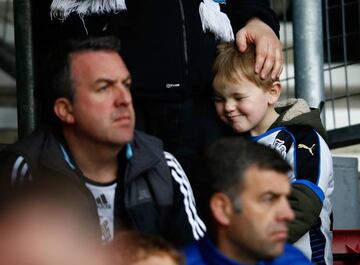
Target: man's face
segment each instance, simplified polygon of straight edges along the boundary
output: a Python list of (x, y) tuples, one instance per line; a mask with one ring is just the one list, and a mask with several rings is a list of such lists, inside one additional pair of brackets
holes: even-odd
[(86, 51), (71, 54), (71, 69), (74, 91), (74, 99), (71, 104), (73, 119), (71, 127), (78, 136), (87, 138), (93, 141), (111, 145), (122, 145), (131, 141), (133, 137), (135, 118), (130, 91), (131, 79), (130, 75), (122, 59), (117, 53), (109, 51)]
[(289, 205), (287, 198), (290, 192), (290, 187), (287, 175), (271, 170), (263, 169), (253, 166), (248, 169), (245, 175), (244, 184), (240, 197), (241, 203), (241, 212), (232, 211), (230, 218), (230, 224), (227, 231), (228, 240), (234, 251), (240, 256), (245, 257), (249, 260), (255, 261), (265, 258), (272, 258), (282, 254), (284, 246), (288, 236), (288, 230), (287, 223), (294, 218), (294, 214)]

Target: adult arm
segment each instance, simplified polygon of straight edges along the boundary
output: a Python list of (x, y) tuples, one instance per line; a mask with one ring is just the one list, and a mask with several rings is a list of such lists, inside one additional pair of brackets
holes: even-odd
[(174, 238), (175, 244), (179, 246), (183, 246), (188, 243), (194, 240), (198, 240), (204, 236), (206, 229), (205, 225), (198, 215), (192, 189), (186, 175), (181, 166), (175, 158), (174, 156), (169, 153), (165, 152), (165, 156), (173, 181), (174, 193), (173, 200), (174, 198), (170, 219), (172, 223), (168, 225), (167, 234), (169, 238)]
[(19, 184), (26, 182), (31, 181), (32, 177), (30, 173), (28, 162), (26, 160), (23, 156), (13, 153), (5, 151), (0, 152), (0, 176), (1, 182), (0, 184), (2, 189)]
[(2, 203), (6, 203), (7, 196), (11, 195), (12, 189), (14, 187), (22, 184), (31, 181), (32, 177), (30, 173), (28, 164), (25, 158), (14, 153), (6, 151), (2, 151), (0, 154), (0, 206)]
[(282, 45), (279, 39), (279, 30), (280, 28), (278, 19), (275, 13), (269, 7), (268, 1), (264, 0), (227, 0), (226, 11), (231, 22), (234, 33), (236, 33), (236, 42), (238, 47), (241, 52), (244, 52), (249, 44), (255, 44), (256, 48), (256, 55), (255, 72), (260, 74), (262, 78), (264, 78), (271, 73), (272, 79), (278, 79), (281, 73), (283, 65), (283, 60)]

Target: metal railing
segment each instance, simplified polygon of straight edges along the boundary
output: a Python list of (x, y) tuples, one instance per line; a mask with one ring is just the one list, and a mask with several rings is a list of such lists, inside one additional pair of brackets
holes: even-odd
[[(322, 0), (322, 19), (323, 43), (319, 49), (323, 49), (324, 58), (323, 65), (324, 84), (323, 91), (325, 98), (325, 103), (323, 111), (324, 118), (323, 120), (329, 136), (329, 142), (331, 147), (340, 147), (360, 143), (360, 48), (360, 18), (360, 0)], [(318, 1), (306, 0), (301, 1), (291, 0), (272, 0), (271, 4), (278, 14), (281, 21), (281, 30), (280, 34), (284, 46), (285, 60), (285, 66), (281, 78), (284, 88), (284, 92), (282, 98), (294, 97), (295, 95), (311, 93), (312, 87), (298, 87), (303, 90), (309, 90), (298, 93), (295, 92), (295, 70), (294, 61), (298, 58), (304, 58), (305, 54), (298, 54), (294, 56), (294, 49), (293, 24), (299, 12), (299, 7), (295, 9), (294, 4), (299, 3), (302, 5), (313, 4)], [(313, 38), (309, 34), (302, 36), (308, 40)], [(314, 65), (307, 65), (310, 68)], [(297, 37), (299, 32), (295, 32)]]
[(13, 11), (12, 13), (13, 8), (12, 1), (8, 0), (0, 0), (0, 68), (4, 70), (7, 74), (14, 78), (15, 78), (16, 74), (15, 65), (15, 59), (14, 38), (14, 28)]
[[(324, 55), (323, 67), (325, 104), (324, 109), (324, 123), (329, 134), (330, 146), (335, 147), (348, 145), (360, 142), (360, 48), (360, 0), (322, 0), (323, 47)], [(18, 87), (23, 88), (18, 97), (19, 103), (19, 126), (20, 136), (28, 133), (34, 126), (34, 106), (32, 102), (33, 77), (31, 75), (32, 65), (31, 35), (28, 35), (31, 30), (30, 9), (26, 9), (31, 4), (31, 0), (14, 0), (15, 20), (20, 20), (17, 24), (17, 40), (19, 48), (17, 50), (18, 56), (22, 61), (17, 70), (22, 73), (17, 79)], [(270, 3), (279, 16), (281, 23), (280, 35), (284, 46), (285, 60), (285, 66), (281, 79), (284, 89), (282, 98), (289, 98), (299, 94), (295, 89), (295, 70), (293, 24), (294, 18), (297, 14), (292, 7), (296, 2), (301, 3), (315, 2), (312, 0), (271, 0)], [(13, 36), (11, 27), (14, 27), (12, 12), (12, 0), (0, 0), (0, 18), (2, 22), (0, 26), (0, 67), (12, 76), (15, 72), (15, 62), (13, 41), (9, 41)], [(297, 90), (312, 90), (312, 87), (298, 87)], [(21, 25), (26, 25), (28, 31), (22, 31)], [(301, 58), (302, 54), (297, 54), (297, 58)]]

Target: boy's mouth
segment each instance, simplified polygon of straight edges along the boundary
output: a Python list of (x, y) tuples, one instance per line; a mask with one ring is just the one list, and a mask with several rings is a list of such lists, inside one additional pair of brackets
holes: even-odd
[(241, 114), (237, 114), (235, 115), (226, 115), (227, 120), (228, 119), (232, 119), (236, 118), (240, 116), (245, 116)]

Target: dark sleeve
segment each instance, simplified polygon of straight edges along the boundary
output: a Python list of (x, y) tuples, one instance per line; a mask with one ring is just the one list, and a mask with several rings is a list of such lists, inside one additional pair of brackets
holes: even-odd
[(25, 158), (14, 153), (5, 151), (0, 152), (0, 191), (1, 201), (6, 196), (12, 186), (26, 182), (32, 179), (31, 178), (30, 170), (27, 162)]
[(322, 203), (317, 196), (311, 189), (304, 185), (300, 184), (293, 184), (292, 186), (290, 198), (289, 199), (291, 207), (295, 213), (295, 218), (289, 225), (289, 237), (288, 239), (289, 243), (294, 243), (305, 234), (309, 230), (319, 217), (322, 207)]
[(243, 27), (244, 27), (247, 21), (252, 18), (256, 17), (260, 19), (272, 28), (272, 29), (279, 38), (279, 31), (280, 27), (278, 18), (274, 11), (270, 8), (267, 0), (227, 0), (226, 7), (226, 12), (231, 22), (234, 33), (235, 33)]
[(174, 196), (173, 197), (173, 205), (170, 216), (169, 223), (167, 227), (167, 238), (169, 238), (171, 242), (175, 242), (175, 245), (179, 247), (199, 239), (204, 236), (206, 229), (205, 225), (198, 215), (195, 201), (191, 187), (185, 173), (176, 159), (170, 153), (165, 153), (165, 155), (173, 181)]
[(321, 156), (321, 149), (325, 148), (328, 151), (328, 147), (325, 144), (321, 142), (318, 135), (313, 128), (306, 126), (291, 126), (287, 128), (292, 134), (295, 140), (294, 145), (294, 175), (295, 179), (292, 183), (292, 192), (290, 198), (290, 203), (296, 215), (295, 219), (290, 225), (289, 242), (295, 242), (311, 228), (318, 219), (323, 206), (323, 203), (330, 179), (332, 175), (332, 167), (328, 162), (327, 158)]

